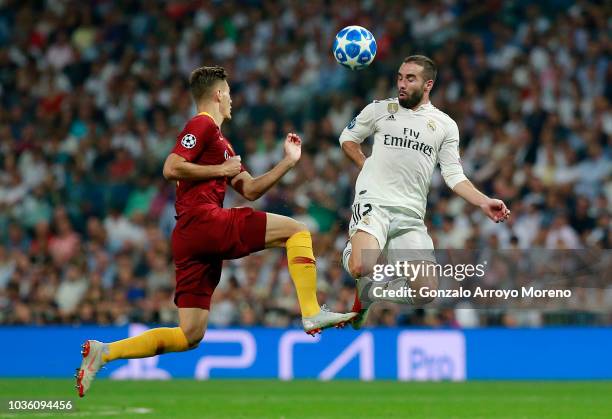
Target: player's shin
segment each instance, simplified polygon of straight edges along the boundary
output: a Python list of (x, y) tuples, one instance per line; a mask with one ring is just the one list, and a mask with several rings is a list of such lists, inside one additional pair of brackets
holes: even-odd
[(313, 254), (311, 234), (307, 231), (303, 231), (294, 234), (287, 240), (286, 244), (289, 272), (296, 289), (301, 311), (303, 317), (313, 317), (321, 311), (317, 300), (316, 271), (315, 259)]
[(139, 335), (111, 343), (105, 345), (104, 352), (102, 356), (103, 361), (106, 362), (118, 359), (125, 359), (149, 357), (164, 353), (173, 352), (180, 352), (189, 349), (188, 341), (184, 333), (180, 327), (173, 328), (157, 328), (149, 330)]

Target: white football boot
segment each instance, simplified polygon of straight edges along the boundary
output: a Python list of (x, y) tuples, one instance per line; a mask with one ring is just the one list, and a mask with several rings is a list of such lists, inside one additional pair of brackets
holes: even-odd
[(88, 391), (98, 371), (103, 367), (105, 363), (102, 358), (104, 347), (104, 343), (94, 340), (88, 340), (83, 343), (81, 352), (82, 356), (82, 362), (75, 375), (76, 383), (75, 387), (80, 397), (84, 397), (86, 392)]
[(308, 335), (314, 336), (319, 333), (324, 329), (332, 327), (342, 328), (358, 314), (353, 312), (345, 313), (337, 313), (329, 311), (326, 305), (323, 305), (319, 313), (316, 315), (309, 317), (303, 317), (302, 322), (304, 330)]

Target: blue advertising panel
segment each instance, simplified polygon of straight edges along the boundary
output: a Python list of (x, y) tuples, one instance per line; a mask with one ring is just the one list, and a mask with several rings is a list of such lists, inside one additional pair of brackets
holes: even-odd
[[(519, 379), (612, 379), (612, 363), (608, 360), (612, 349), (612, 328), (478, 329), (459, 330), (376, 328), (355, 332), (351, 330), (332, 330), (314, 338), (296, 329), (250, 328), (246, 329), (209, 329), (200, 347), (191, 351), (148, 358), (110, 363), (98, 375), (115, 379), (168, 379), (174, 377), (205, 379), (220, 377), (229, 378), (276, 378), (284, 380), (299, 378), (328, 380), (336, 378), (370, 380), (377, 379), (414, 380)], [(109, 342), (138, 334), (147, 329), (145, 325), (134, 324), (124, 327), (0, 327), (0, 358), (12, 361), (0, 363), (0, 377), (69, 377), (80, 364), (80, 345), (87, 337)], [(40, 345), (52, 349), (40, 358)], [(37, 363), (21, 361), (39, 359)]]

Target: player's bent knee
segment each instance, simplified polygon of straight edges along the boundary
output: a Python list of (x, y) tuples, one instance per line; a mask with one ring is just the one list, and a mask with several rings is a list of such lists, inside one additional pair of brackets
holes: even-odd
[(349, 272), (353, 278), (357, 279), (362, 277), (367, 274), (366, 273), (364, 268), (363, 261), (358, 258), (351, 255), (349, 258), (348, 262)]
[(301, 232), (307, 232), (309, 231), (307, 226), (302, 222), (297, 221), (292, 219), (292, 221), (291, 225), (289, 229), (289, 237), (294, 234)]
[(205, 332), (205, 326), (193, 326), (181, 326), (189, 345), (189, 348), (196, 348), (203, 339)]
[(283, 216), (279, 216), (274, 214), (269, 214), (269, 222), (267, 226), (265, 239), (266, 247), (281, 247), (285, 246), (286, 241), (297, 233), (309, 231), (306, 225), (291, 218)]
[(364, 276), (362, 272), (362, 270), (360, 266), (350, 266), (349, 269), (350, 274), (355, 280)]

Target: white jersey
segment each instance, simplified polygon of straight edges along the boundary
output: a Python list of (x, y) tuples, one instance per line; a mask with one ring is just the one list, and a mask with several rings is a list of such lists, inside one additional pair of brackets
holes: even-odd
[(356, 182), (356, 199), (369, 201), (376, 204), (407, 208), (424, 218), (428, 193), (435, 165), (439, 162), (444, 180), (451, 189), (458, 183), (466, 179), (459, 159), (459, 133), (457, 125), (453, 119), (429, 103), (423, 105), (414, 111), (400, 106), (397, 98), (382, 100), (376, 100), (366, 106), (357, 117), (352, 120), (340, 135), (340, 143), (347, 141), (361, 143), (374, 133), (374, 142), (371, 156), (367, 158)]

